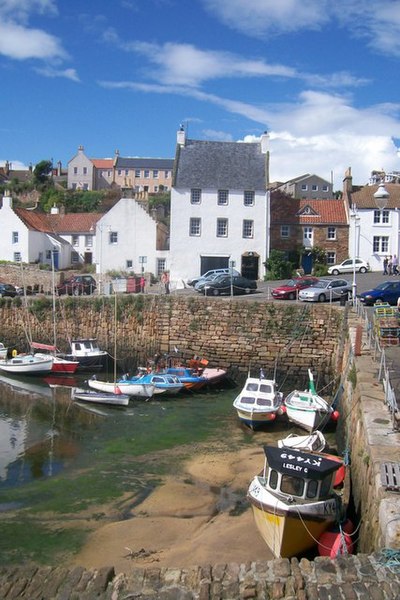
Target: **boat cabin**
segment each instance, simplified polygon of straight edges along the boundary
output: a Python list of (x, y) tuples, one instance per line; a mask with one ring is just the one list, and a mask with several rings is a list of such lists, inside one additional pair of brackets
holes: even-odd
[(258, 379), (254, 379), (252, 380), (248, 380), (240, 397), (240, 404), (250, 408), (251, 406), (258, 407), (263, 407), (275, 408), (276, 406), (281, 404), (281, 400), (275, 389), (275, 385), (273, 381), (266, 382)]
[(333, 492), (335, 473), (341, 466), (341, 462), (329, 459), (321, 455), (283, 448), (264, 446), (265, 460), (263, 475), (265, 486), (272, 494), (282, 496), (288, 501), (295, 498), (308, 503), (328, 498)]
[(98, 344), (98, 340), (95, 338), (88, 339), (76, 339), (71, 341), (71, 348), (73, 353), (79, 356), (79, 355), (83, 356), (88, 354), (100, 352), (100, 349)]

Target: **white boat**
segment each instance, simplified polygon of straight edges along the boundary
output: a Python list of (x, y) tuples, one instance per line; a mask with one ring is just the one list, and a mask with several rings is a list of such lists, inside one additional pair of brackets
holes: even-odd
[(263, 472), (253, 478), (248, 490), (247, 497), (251, 505), (258, 530), (275, 557), (280, 558), (298, 556), (316, 545), (320, 536), (334, 524), (341, 521), (346, 512), (348, 499), (348, 487), (343, 486), (341, 492), (334, 489), (336, 471), (343, 467), (343, 461), (337, 457), (269, 446), (264, 446), (265, 463)]
[(48, 358), (50, 355), (53, 359), (52, 372), (65, 375), (75, 373), (79, 365), (79, 361), (68, 360), (57, 356), (56, 352), (57, 350), (55, 345), (51, 345), (42, 343), (32, 342), (30, 347), (34, 350), (44, 350), (44, 352), (35, 352), (35, 356), (43, 358)]
[(153, 396), (155, 388), (154, 384), (141, 383), (128, 379), (124, 380), (120, 380), (117, 382), (108, 382), (99, 380), (95, 377), (93, 377), (88, 380), (89, 387), (98, 391), (105, 392), (114, 392), (116, 387), (123, 393), (129, 396), (144, 398), (149, 398)]
[(71, 340), (70, 345), (71, 347), (70, 352), (64, 353), (56, 353), (59, 357), (67, 360), (78, 361), (79, 363), (79, 369), (104, 369), (109, 353), (100, 349), (96, 338), (78, 338)]
[(278, 447), (292, 449), (309, 451), (318, 452), (322, 452), (326, 445), (326, 441), (324, 436), (321, 431), (316, 430), (308, 435), (300, 435), (290, 434), (285, 438), (278, 441)]
[(290, 421), (310, 432), (326, 424), (330, 419), (334, 411), (330, 404), (316, 393), (312, 371), (309, 368), (309, 389), (304, 391), (294, 390), (284, 399), (284, 405), (286, 409), (287, 416)]
[(19, 354), (9, 359), (0, 361), (0, 371), (17, 374), (30, 375), (40, 375), (50, 373), (53, 365), (53, 359), (51, 356), (47, 358), (42, 358), (32, 354)]
[(91, 403), (102, 404), (116, 406), (127, 406), (129, 403), (129, 396), (125, 394), (116, 392), (97, 392), (93, 390), (87, 390), (79, 388), (72, 388), (72, 397), (74, 400), (78, 400)]
[(247, 377), (244, 387), (234, 401), (233, 406), (236, 410), (240, 420), (251, 428), (255, 429), (267, 423), (274, 421), (278, 415), (283, 413), (282, 405), (283, 399), (283, 394), (276, 389), (276, 381), (265, 378), (263, 371), (261, 369), (259, 378), (253, 377)]
[(8, 348), (4, 346), (4, 344), (0, 342), (0, 360), (4, 360), (7, 358)]

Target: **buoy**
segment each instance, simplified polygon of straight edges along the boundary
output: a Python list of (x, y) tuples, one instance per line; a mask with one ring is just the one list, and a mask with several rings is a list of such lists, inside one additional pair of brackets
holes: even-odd
[(345, 553), (352, 554), (354, 549), (354, 545), (351, 536), (354, 530), (354, 526), (350, 519), (347, 519), (345, 523), (341, 527), (341, 531), (339, 526), (334, 527), (333, 529), (325, 532), (320, 536), (318, 544), (318, 551), (320, 556), (328, 556), (333, 559), (340, 555), (347, 554)]
[(13, 349), (12, 352), (12, 357), (16, 357), (18, 353), (16, 349)]
[(331, 419), (336, 422), (339, 420), (340, 416), (340, 415), (339, 411), (335, 410), (336, 411), (333, 411), (331, 415)]

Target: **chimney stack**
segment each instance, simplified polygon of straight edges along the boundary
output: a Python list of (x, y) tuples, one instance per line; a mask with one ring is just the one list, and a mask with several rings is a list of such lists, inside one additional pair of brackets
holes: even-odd
[(186, 137), (185, 131), (183, 125), (181, 125), (178, 132), (177, 133), (177, 144), (182, 147), (186, 146), (185, 145)]

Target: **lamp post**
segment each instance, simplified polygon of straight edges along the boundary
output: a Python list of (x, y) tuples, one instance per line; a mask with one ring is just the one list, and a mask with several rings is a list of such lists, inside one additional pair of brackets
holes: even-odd
[(235, 261), (231, 260), (230, 262), (229, 260), (230, 274), (230, 295), (233, 296), (233, 269), (235, 266)]
[(359, 224), (360, 217), (357, 212), (357, 208), (354, 203), (351, 208), (350, 218), (352, 219), (353, 223), (353, 270), (352, 293), (352, 302), (354, 307), (356, 301), (357, 287), (356, 278), (356, 268), (357, 246), (357, 224)]

